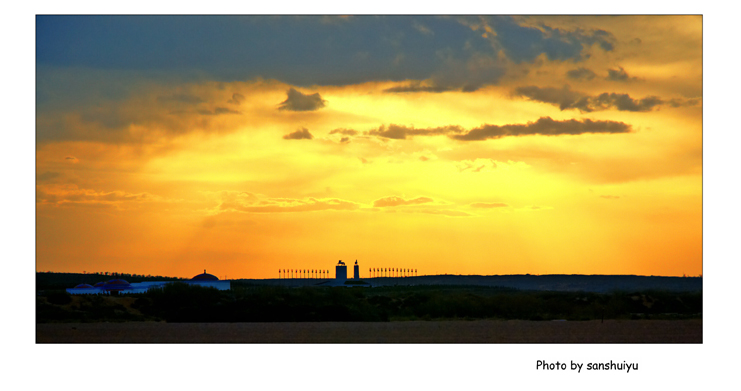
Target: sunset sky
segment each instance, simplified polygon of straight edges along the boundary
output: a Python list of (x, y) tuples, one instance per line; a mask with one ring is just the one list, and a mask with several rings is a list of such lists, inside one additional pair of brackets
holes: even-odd
[(579, 274), (698, 275), (702, 273), (703, 61), (702, 16), (96, 16), (36, 16), (36, 270), (65, 272), (104, 271), (191, 277), (205, 270), (222, 278), (278, 278), (278, 269), (333, 269), (338, 260), (360, 264), (362, 277), (373, 267), (415, 268), (421, 274)]

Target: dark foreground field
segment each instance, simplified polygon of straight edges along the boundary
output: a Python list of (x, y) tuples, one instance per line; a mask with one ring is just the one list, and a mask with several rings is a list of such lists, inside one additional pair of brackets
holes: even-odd
[(372, 322), (293, 322), (271, 323), (174, 323), (152, 322), (102, 323), (59, 323), (37, 324), (37, 343), (702, 343), (702, 320), (698, 319), (683, 320), (643, 320), (539, 321), (508, 320)]

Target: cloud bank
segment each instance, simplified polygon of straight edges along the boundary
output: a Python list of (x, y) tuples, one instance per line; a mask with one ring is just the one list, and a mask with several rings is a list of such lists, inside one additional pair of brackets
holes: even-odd
[(667, 101), (655, 96), (648, 96), (641, 99), (633, 99), (629, 94), (613, 93), (604, 93), (594, 96), (571, 90), (569, 86), (565, 86), (561, 89), (550, 87), (524, 86), (515, 89), (512, 95), (526, 98), (530, 100), (551, 104), (562, 110), (576, 109), (582, 112), (589, 112), (613, 109), (620, 111), (647, 112), (656, 107), (666, 104), (676, 107), (694, 105), (699, 102), (695, 99), (691, 100), (675, 99)]
[(373, 207), (389, 207), (409, 205), (415, 205), (420, 204), (431, 203), (435, 201), (428, 197), (419, 197), (412, 199), (407, 200), (401, 197), (395, 196), (390, 196), (388, 197), (384, 197), (373, 202)]
[(294, 88), (290, 88), (287, 92), (287, 96), (286, 100), (280, 103), (279, 110), (300, 111), (313, 111), (318, 110), (324, 107), (326, 101), (322, 99), (319, 93), (316, 93), (309, 95), (304, 94)]
[(284, 135), (283, 138), (288, 140), (293, 139), (313, 139), (313, 135), (305, 128), (301, 128), (291, 133)]
[(627, 133), (631, 131), (631, 126), (622, 122), (594, 120), (588, 119), (581, 121), (573, 119), (560, 121), (554, 120), (549, 117), (542, 117), (536, 121), (525, 124), (503, 125), (504, 126), (493, 125), (486, 125), (473, 129), (466, 134), (449, 136), (455, 139), (465, 141), (493, 139), (510, 136), (541, 135), (551, 136), (564, 135), (576, 135), (588, 133), (605, 133), (609, 134), (622, 133)]

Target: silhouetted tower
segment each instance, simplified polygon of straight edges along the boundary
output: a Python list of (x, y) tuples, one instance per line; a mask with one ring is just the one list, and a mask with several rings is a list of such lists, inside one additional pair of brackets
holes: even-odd
[(356, 260), (354, 265), (353, 274), (353, 279), (360, 279), (359, 268), (358, 261)]
[(347, 279), (347, 268), (345, 264), (345, 263), (340, 260), (336, 266), (336, 277), (334, 277), (338, 280), (342, 280), (343, 281)]

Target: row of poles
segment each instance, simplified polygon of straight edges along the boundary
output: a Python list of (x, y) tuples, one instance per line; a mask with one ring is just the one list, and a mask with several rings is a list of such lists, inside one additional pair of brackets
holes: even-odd
[(299, 269), (279, 269), (279, 279), (307, 278), (316, 279), (325, 279), (329, 278), (329, 270), (305, 269), (297, 270)]
[[(329, 270), (305, 269), (279, 269), (279, 279), (309, 278), (314, 279), (329, 279)], [(379, 277), (408, 277), (417, 276), (417, 269), (395, 268), (370, 268), (369, 271), (370, 276), (374, 278)]]
[(417, 269), (395, 268), (370, 268), (369, 272), (372, 277), (408, 277), (417, 276)]

